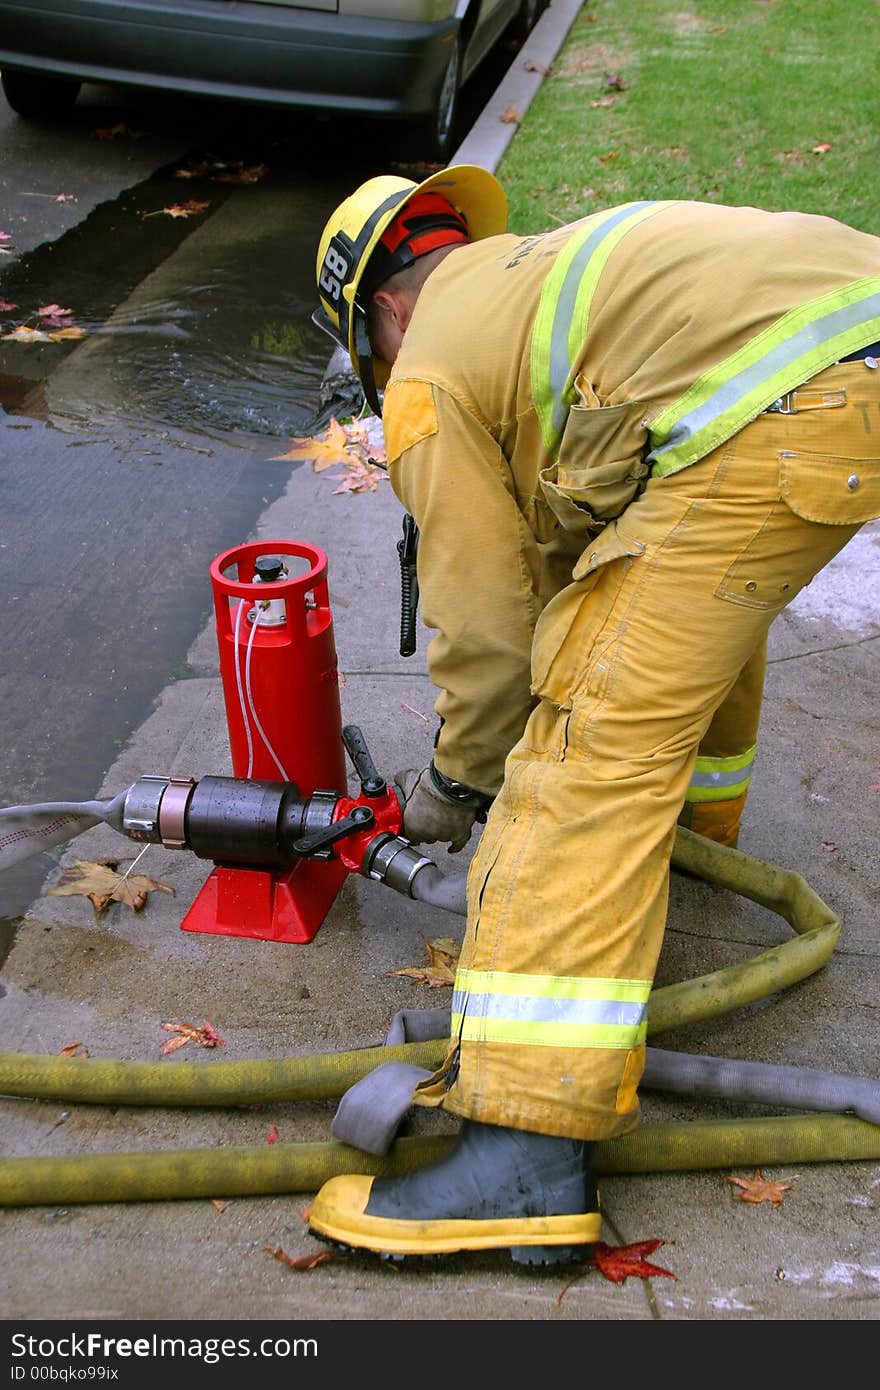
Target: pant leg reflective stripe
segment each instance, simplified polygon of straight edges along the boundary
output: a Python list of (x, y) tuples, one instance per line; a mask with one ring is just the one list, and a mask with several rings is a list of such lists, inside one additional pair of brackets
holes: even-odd
[(748, 790), (757, 746), (753, 746), (744, 753), (728, 757), (714, 757), (698, 756), (685, 799), (689, 802), (703, 802), (732, 799), (744, 794)]
[(866, 277), (792, 310), (720, 364), (713, 367), (650, 423), (652, 447), (647, 456), (655, 476), (663, 476), (691, 464), (723, 443), (780, 396), (804, 382), (880, 332), (880, 277)]
[(651, 981), (582, 979), (461, 970), (456, 975), (452, 1006), (452, 1033), (471, 1041), (491, 1041), (562, 1047), (630, 1049), (644, 1043), (647, 1033), (646, 1007)]

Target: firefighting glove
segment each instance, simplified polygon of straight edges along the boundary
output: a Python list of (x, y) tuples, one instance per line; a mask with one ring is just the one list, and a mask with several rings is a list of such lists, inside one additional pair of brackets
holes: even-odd
[(470, 836), (475, 822), (484, 823), (492, 798), (463, 784), (454, 781), (438, 771), (433, 763), (421, 770), (407, 769), (395, 774), (394, 781), (403, 810), (403, 834), (414, 844), (428, 844), (447, 840), (450, 852), (455, 853), (463, 849)]

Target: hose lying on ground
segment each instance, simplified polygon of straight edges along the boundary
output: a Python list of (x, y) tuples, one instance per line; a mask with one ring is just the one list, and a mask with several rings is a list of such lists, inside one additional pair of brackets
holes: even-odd
[[(0, 1205), (30, 1205), (62, 1202), (135, 1200), (317, 1190), (325, 1178), (340, 1172), (397, 1173), (399, 1163), (421, 1166), (443, 1153), (451, 1140), (444, 1138), (397, 1140), (390, 1155), (379, 1158), (339, 1143), (233, 1149), (0, 1160)], [(176, 1065), (0, 1054), (0, 1094), (119, 1105), (226, 1106), (335, 1098), (374, 1068), (397, 1059), (433, 1069), (442, 1059), (447, 1044), (440, 1040), (280, 1060)], [(798, 935), (740, 965), (652, 991), (648, 1008), (648, 1035), (722, 1014), (782, 990), (825, 965), (839, 936), (840, 921), (801, 876), (678, 829), (671, 864), (780, 913)], [(740, 1164), (819, 1162), (880, 1157), (880, 1126), (843, 1114), (640, 1127), (634, 1134), (600, 1144), (601, 1172), (683, 1171)], [(697, 1094), (737, 1095), (734, 1085), (759, 1087), (745, 1098), (767, 1100), (769, 1093), (749, 1063), (744, 1071), (725, 1059), (690, 1058), (690, 1083), (679, 1088)], [(842, 1110), (877, 1103), (870, 1080), (815, 1073), (799, 1078), (789, 1101), (794, 1106), (809, 1104), (807, 1082), (820, 1087), (819, 1099)], [(708, 1091), (705, 1063), (716, 1066), (712, 1084), (726, 1089)], [(775, 1073), (800, 1073), (798, 1068), (768, 1068)]]

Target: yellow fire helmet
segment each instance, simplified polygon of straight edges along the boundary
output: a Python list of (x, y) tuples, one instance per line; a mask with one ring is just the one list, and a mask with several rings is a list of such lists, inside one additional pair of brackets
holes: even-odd
[(420, 256), (449, 243), (475, 241), (507, 230), (507, 199), (499, 182), (485, 168), (460, 164), (439, 170), (421, 183), (394, 175), (371, 177), (337, 207), (325, 226), (318, 248), (316, 269), (320, 306), (312, 319), (348, 352), (371, 408), (380, 415), (379, 386), (386, 383), (390, 367), (372, 354), (368, 336), (366, 309), (373, 290)]

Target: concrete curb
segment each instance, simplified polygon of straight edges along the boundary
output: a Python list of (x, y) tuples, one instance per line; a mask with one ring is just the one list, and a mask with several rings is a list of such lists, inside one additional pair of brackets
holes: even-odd
[(503, 114), (509, 107), (514, 107), (522, 118), (525, 114), (583, 5), (583, 0), (552, 0), (481, 114), (450, 160), (450, 164), (471, 163), (494, 172), (518, 127), (518, 122), (502, 120)]

